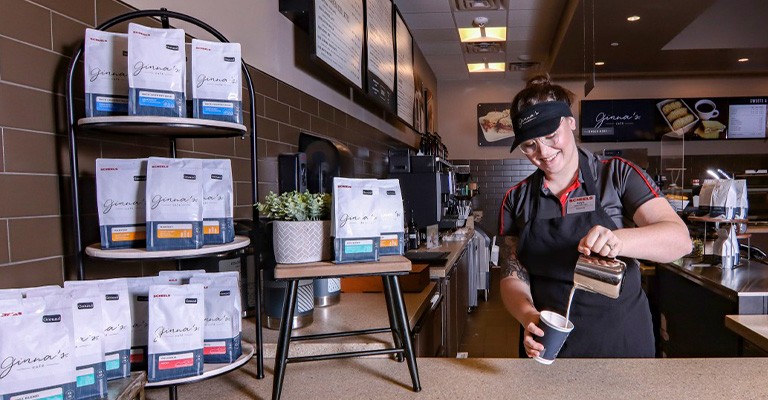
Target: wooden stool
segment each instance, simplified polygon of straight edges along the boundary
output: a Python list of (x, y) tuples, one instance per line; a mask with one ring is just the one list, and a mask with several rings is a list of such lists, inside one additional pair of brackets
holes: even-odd
[[(280, 399), (286, 364), (290, 362), (302, 362), (375, 355), (394, 354), (399, 362), (404, 357), (407, 362), (415, 393), (421, 390), (408, 320), (397, 276), (411, 272), (411, 262), (403, 256), (382, 256), (379, 262), (340, 264), (324, 262), (301, 264), (278, 264), (275, 268), (274, 279), (287, 280), (288, 288), (283, 307), (275, 359), (274, 378), (272, 399)], [(390, 324), (390, 328), (376, 328), (352, 331), (346, 331), (291, 337), (292, 323), (297, 296), (299, 279), (346, 277), (350, 276), (381, 276)], [(314, 340), (372, 334), (389, 332), (393, 334), (394, 349), (365, 350), (297, 357), (288, 357), (290, 341)]]

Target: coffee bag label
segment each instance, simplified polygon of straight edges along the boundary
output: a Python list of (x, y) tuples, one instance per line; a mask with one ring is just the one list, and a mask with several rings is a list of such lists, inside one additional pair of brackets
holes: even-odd
[(230, 159), (203, 159), (203, 220), (204, 244), (220, 244), (232, 242), (235, 235), (233, 213), (233, 190), (231, 164)]
[(241, 63), (241, 49), (239, 43), (215, 42), (192, 39), (191, 80), (194, 117), (237, 123), (242, 123), (242, 94)]
[(381, 233), (379, 217), (379, 188), (376, 179), (359, 179), (334, 177), (333, 181), (332, 234), (334, 238), (335, 262), (378, 261), (379, 255), (380, 237)]
[[(203, 373), (204, 323), (205, 316), (204, 293), (203, 285), (197, 284), (185, 285), (150, 285), (149, 296), (148, 381), (153, 382), (199, 375)], [(193, 302), (189, 299), (198, 300)]]
[(242, 354), (241, 341), (241, 329), (242, 307), (238, 276), (230, 273), (210, 273), (212, 274), (195, 275), (190, 279), (190, 283), (203, 284), (205, 296), (204, 363), (232, 363)]
[(84, 49), (85, 93), (86, 98), (85, 109), (87, 117), (96, 117), (128, 114), (128, 63), (127, 59), (128, 49), (128, 34), (107, 32), (88, 28), (85, 35)]
[(186, 62), (184, 38), (184, 31), (180, 29), (171, 29), (151, 28), (129, 22), (128, 36), (129, 115), (165, 116), (172, 117), (186, 117), (185, 99), (184, 94), (186, 81)]
[(76, 381), (71, 310), (71, 302), (65, 301), (64, 297), (48, 295), (23, 299), (10, 299), (0, 300), (0, 364), (0, 400), (21, 399), (55, 399), (74, 400), (76, 393)]
[(96, 162), (97, 207), (101, 240), (101, 248), (106, 249), (140, 247), (145, 247), (146, 232), (145, 225), (145, 191), (147, 159), (112, 159), (98, 158)]
[(384, 179), (377, 181), (379, 188), (379, 196), (378, 205), (381, 236), (380, 237), (380, 255), (402, 255), (404, 252), (404, 227), (405, 223), (404, 218), (403, 202), (399, 180), (397, 179)]
[(203, 246), (203, 174), (202, 159), (149, 157), (147, 169), (146, 201), (147, 250), (152, 251), (165, 250), (196, 249)]

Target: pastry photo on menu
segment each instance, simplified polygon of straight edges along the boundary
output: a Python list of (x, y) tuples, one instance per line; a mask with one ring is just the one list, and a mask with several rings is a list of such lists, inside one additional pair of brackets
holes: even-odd
[(691, 132), (696, 125), (700, 120), (696, 114), (686, 103), (683, 99), (666, 99), (657, 103), (657, 107), (662, 116), (669, 128), (668, 136), (682, 137), (687, 133)]
[[(727, 120), (727, 107), (718, 104), (718, 99), (710, 99), (705, 98), (692, 101), (694, 111), (701, 121), (694, 130), (694, 135), (701, 139), (725, 139), (727, 126), (720, 121)], [(722, 108), (723, 112), (720, 111)]]
[(505, 103), (497, 104), (478, 104), (478, 110), (479, 142), (482, 146), (484, 144), (491, 145), (508, 145), (514, 137), (512, 120), (510, 116), (509, 105)]

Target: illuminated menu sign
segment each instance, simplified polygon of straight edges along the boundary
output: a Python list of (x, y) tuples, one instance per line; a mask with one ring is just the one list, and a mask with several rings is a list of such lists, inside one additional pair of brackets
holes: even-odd
[(766, 137), (768, 102), (766, 98), (749, 98), (739, 102), (742, 104), (729, 104), (729, 111), (727, 139), (761, 139)]
[(413, 43), (411, 35), (402, 17), (399, 13), (395, 13), (396, 50), (397, 60), (397, 116), (410, 125), (414, 125), (414, 105), (415, 93), (413, 51)]
[(393, 23), (393, 8), (391, 0), (367, 0), (366, 5), (367, 60), (367, 93), (375, 101), (381, 104), (394, 113), (396, 109), (395, 87), (396, 77)]
[(364, 46), (364, 0), (314, 0), (314, 29), (315, 57), (358, 88), (363, 90), (363, 80), (362, 69)]
[(621, 100), (585, 100), (581, 102), (580, 128), (582, 142), (593, 142), (659, 141), (663, 138), (674, 138), (687, 140), (748, 139), (764, 139), (768, 130), (768, 97), (741, 97), (735, 98), (713, 97), (703, 98), (676, 98)]

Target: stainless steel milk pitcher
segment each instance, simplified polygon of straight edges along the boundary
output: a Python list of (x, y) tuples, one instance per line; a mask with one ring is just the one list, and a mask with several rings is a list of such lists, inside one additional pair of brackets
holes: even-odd
[(623, 284), (626, 270), (626, 264), (621, 260), (599, 256), (590, 256), (580, 255), (575, 267), (574, 274), (574, 286), (579, 289), (585, 290), (591, 292), (601, 294), (614, 299), (618, 298)]

